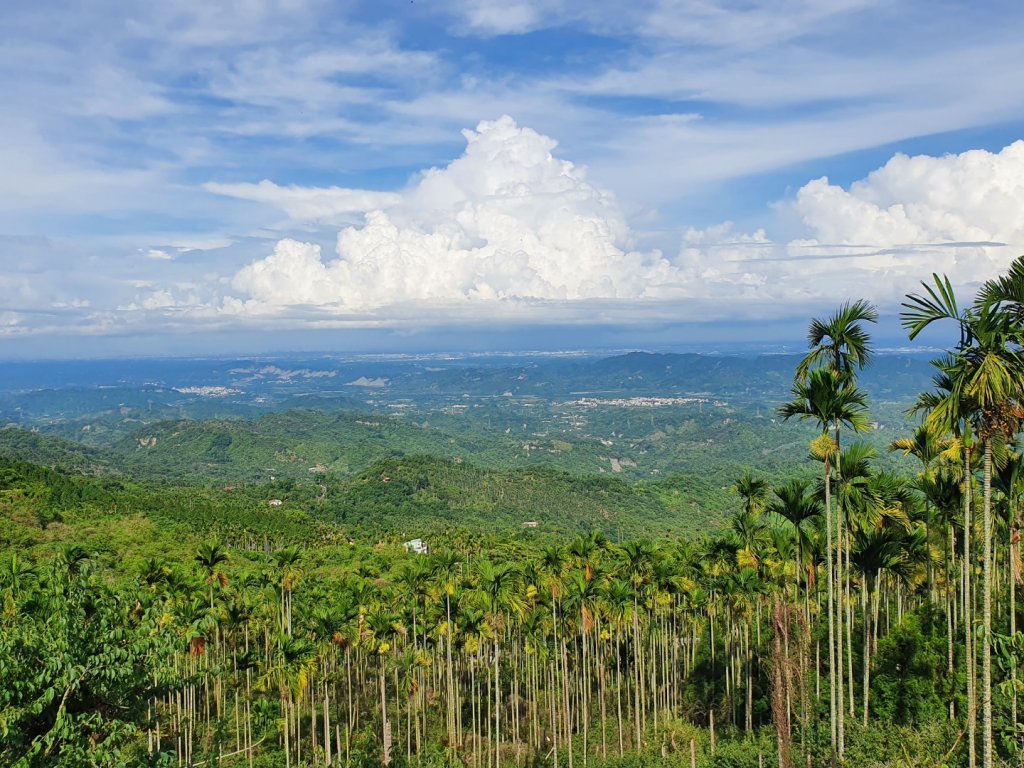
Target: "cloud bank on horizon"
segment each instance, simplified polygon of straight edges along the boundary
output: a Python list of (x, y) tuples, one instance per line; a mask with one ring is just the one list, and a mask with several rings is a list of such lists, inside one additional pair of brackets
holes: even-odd
[[(495, 312), (522, 319), (585, 319), (595, 303), (605, 312), (636, 319), (661, 315), (690, 320), (767, 312), (774, 305), (818, 307), (853, 291), (890, 309), (932, 271), (947, 273), (958, 285), (971, 284), (999, 272), (1024, 244), (1024, 140), (995, 153), (979, 150), (941, 157), (899, 155), (847, 189), (820, 178), (807, 183), (779, 206), (800, 221), (806, 236), (783, 243), (774, 242), (764, 230), (741, 234), (730, 223), (682, 232), (679, 253), (634, 250), (634, 236), (614, 195), (587, 181), (585, 170), (555, 156), (556, 142), (506, 116), (465, 131), (466, 151), (446, 167), (429, 169), (405, 190), (381, 198), (362, 222), (339, 231), (333, 256), (325, 256), (319, 244), (282, 238), (271, 253), (234, 273), (219, 312), (266, 317), (299, 307), (349, 321), (387, 317), (387, 309), (401, 307), (400, 317), (481, 319)], [(336, 209), (327, 210), (332, 190), (282, 189), (266, 181), (243, 189), (216, 188), (219, 193), (247, 197), (253, 190), (274, 189), (274, 204), (299, 221), (352, 212), (348, 201), (361, 196), (357, 190), (335, 195)]]
[(997, 272), (1024, 250), (1024, 80), (1004, 76), (1024, 65), (1017, 34), (1024, 10), (1018, 3), (924, 2), (756, 0), (746, 3), (639, 0), (624, 17), (619, 3), (524, 0), (418, 3), (398, 11), (367, 3), (332, 4), (319, 0), (172, 1), (150, 6), (115, 1), (89, 10), (67, 0), (44, 5), (15, 0), (0, 11), (8, 35), (0, 50), (0, 164), (0, 344), (21, 340), (24, 348), (73, 349), (79, 337), (186, 337), (198, 330), (485, 327), (495, 324), (588, 327), (600, 323), (638, 329), (679, 323), (805, 316), (862, 295), (890, 310), (934, 270), (967, 287)]

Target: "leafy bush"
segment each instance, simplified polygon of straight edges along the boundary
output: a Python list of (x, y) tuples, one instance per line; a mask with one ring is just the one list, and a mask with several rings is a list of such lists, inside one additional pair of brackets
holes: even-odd
[(879, 641), (873, 664), (878, 670), (872, 681), (871, 711), (874, 716), (884, 722), (900, 725), (916, 725), (943, 721), (947, 717), (950, 682), (947, 678), (947, 641), (944, 622), (938, 622), (934, 613), (926, 608), (904, 615), (903, 621)]

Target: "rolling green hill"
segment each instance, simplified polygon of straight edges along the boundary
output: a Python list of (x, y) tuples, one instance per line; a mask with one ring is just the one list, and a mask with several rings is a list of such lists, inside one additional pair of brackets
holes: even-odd
[[(78, 392), (40, 392), (22, 397), (21, 413), (35, 414), (34, 433), (11, 427), (0, 431), (0, 455), (82, 474), (120, 475), (128, 486), (106, 502), (108, 508), (131, 509), (168, 524), (302, 538), (315, 525), (344, 525), (380, 535), (422, 536), (439, 525), (523, 535), (522, 522), (534, 521), (557, 534), (598, 527), (611, 535), (699, 530), (733, 511), (732, 482), (751, 466), (770, 482), (818, 471), (806, 454), (815, 429), (807, 423), (783, 423), (774, 415), (792, 377), (790, 356), (748, 358), (634, 353), (600, 360), (557, 360), (520, 365), (431, 367), (400, 364), (369, 393), (371, 405), (336, 389), (349, 375), (328, 380), (334, 391), (292, 391), (293, 382), (261, 383), (260, 395), (248, 399), (242, 388), (229, 397), (205, 398), (163, 385), (98, 388), (79, 398)], [(885, 451), (888, 442), (906, 433), (905, 389), (920, 382), (927, 366), (919, 358), (881, 356), (865, 382), (876, 393), (872, 408), (875, 428), (864, 436), (879, 451), (882, 466), (898, 467), (903, 460)], [(200, 418), (167, 418), (178, 413)]]
[(537, 530), (547, 533), (573, 534), (598, 529), (617, 540), (655, 531), (667, 535), (695, 532), (709, 521), (703, 509), (670, 506), (673, 489), (678, 491), (690, 484), (678, 478), (665, 484), (636, 485), (614, 477), (583, 477), (541, 467), (505, 471), (484, 469), (463, 462), (427, 457), (385, 458), (326, 492), (324, 500), (316, 505), (317, 514), (359, 529), (369, 526), (395, 532), (407, 537), (424, 536), (443, 527), (455, 527), (484, 532), (522, 533), (524, 522), (537, 522)]
[[(747, 467), (756, 466), (769, 477), (780, 477), (805, 460), (814, 428), (809, 424), (781, 422), (770, 413), (746, 414), (730, 408), (666, 407), (637, 408), (540, 405), (536, 407), (468, 410), (456, 415), (432, 414), (420, 419), (365, 412), (326, 413), (302, 410), (270, 414), (251, 420), (168, 421), (147, 426), (116, 442), (107, 451), (91, 454), (132, 475), (183, 485), (255, 483), (278, 478), (298, 479), (323, 474), (347, 478), (383, 458), (422, 455), (455, 460), (490, 469), (519, 470), (541, 467), (584, 476), (615, 475), (629, 480), (658, 479), (677, 474), (698, 475), (719, 486), (728, 484)], [(892, 423), (881, 423), (863, 438), (874, 444), (888, 466), (899, 460), (885, 455), (888, 442), (908, 430), (898, 410)]]
[(0, 428), (0, 457), (10, 457), (37, 464), (52, 467), (62, 467), (83, 472), (94, 472), (111, 471), (112, 458), (107, 452), (54, 436), (12, 427)]
[[(173, 538), (176, 530), (189, 535), (215, 535), (231, 540), (310, 543), (327, 538), (434, 538), (449, 530), (529, 540), (532, 536), (571, 535), (599, 529), (615, 540), (650, 534), (668, 535), (692, 534), (707, 528), (716, 513), (692, 503), (692, 493), (699, 488), (700, 480), (679, 478), (653, 483), (632, 484), (614, 477), (582, 477), (544, 468), (506, 471), (480, 468), (454, 460), (417, 456), (380, 459), (348, 479), (321, 475), (238, 487), (194, 488), (147, 484), (122, 476), (97, 476), (0, 457), (0, 512), (11, 522), (0, 536), (0, 544), (30, 548), (75, 528), (77, 537), (105, 550), (104, 536), (123, 519), (138, 517)], [(736, 500), (723, 495), (724, 507), (735, 506)], [(537, 522), (537, 528), (523, 528), (526, 521)]]
[(138, 431), (114, 444), (112, 450), (126, 470), (143, 477), (158, 477), (174, 482), (188, 483), (212, 480), (236, 483), (266, 481), (279, 477), (300, 478), (316, 474), (352, 475), (382, 457), (408, 454), (469, 455), (490, 447), (495, 442), (485, 435), (462, 435), (457, 438), (440, 431), (381, 414), (363, 413), (327, 414), (315, 411), (296, 410), (267, 415), (251, 421), (227, 420), (161, 422)]

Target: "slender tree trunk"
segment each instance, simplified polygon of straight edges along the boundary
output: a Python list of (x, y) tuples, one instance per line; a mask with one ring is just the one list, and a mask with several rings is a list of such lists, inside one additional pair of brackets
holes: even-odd
[(970, 454), (970, 447), (966, 447), (965, 456), (964, 529), (964, 544), (963, 567), (964, 571), (963, 614), (964, 619), (966, 662), (967, 666), (968, 748), (969, 768), (976, 768), (976, 741), (977, 719), (974, 637), (971, 576), (972, 564), (970, 552), (970, 544), (972, 523), (971, 518), (972, 480)]
[(296, 762), (301, 765), (302, 761), (301, 752), (301, 692), (298, 698), (291, 708), (293, 715), (295, 730), (295, 742)]
[(788, 665), (784, 651), (788, 637), (790, 625), (790, 618), (781, 598), (776, 593), (773, 619), (774, 629), (774, 647), (772, 671), (772, 715), (776, 731), (778, 768), (792, 768), (791, 737), (786, 701), (788, 689), (789, 673)]
[(635, 671), (634, 692), (634, 705), (635, 735), (634, 750), (640, 751), (642, 742), (641, 733), (641, 672), (639, 655), (643, 652), (640, 646), (638, 616), (638, 600), (634, 596), (633, 628), (634, 642), (634, 667)]
[[(956, 598), (952, 582), (952, 567), (955, 556), (955, 543), (953, 526), (950, 522), (948, 526), (948, 541), (945, 566), (946, 580), (947, 645), (947, 677), (951, 682), (955, 677), (954, 659), (954, 638), (955, 626), (954, 615)], [(949, 703), (949, 721), (954, 721), (956, 717), (955, 708), (955, 696), (951, 693)]]
[(290, 768), (291, 764), (290, 753), (290, 723), (288, 702), (286, 698), (282, 696), (282, 710), (284, 726), (284, 743), (286, 768)]
[(565, 738), (567, 761), (568, 768), (573, 768), (574, 760), (574, 752), (572, 743), (573, 725), (570, 702), (569, 689), (568, 661), (566, 643), (563, 635), (561, 646), (564, 704), (565, 726)]
[(328, 767), (332, 764), (331, 743), (331, 737), (332, 733), (330, 725), (329, 704), (329, 686), (325, 673), (324, 686), (323, 714), (324, 749), (325, 753), (325, 763)]
[(993, 525), (991, 502), (992, 464), (992, 449), (991, 438), (986, 438), (984, 444), (984, 488), (983, 511), (983, 562), (982, 591), (984, 635), (982, 645), (982, 714), (983, 768), (993, 768), (993, 731), (991, 645), (992, 621), (992, 529)]
[(455, 747), (458, 743), (456, 732), (455, 709), (456, 703), (452, 654), (452, 647), (454, 631), (451, 618), (451, 596), (446, 592), (446, 640), (447, 698), (447, 718), (449, 745)]
[(745, 685), (745, 733), (749, 734), (753, 732), (753, 663), (750, 641), (749, 625), (744, 624), (745, 659), (746, 676)]
[[(837, 736), (837, 758), (842, 761), (845, 751), (845, 710), (844, 681), (845, 667), (844, 646), (844, 582), (843, 577), (844, 527), (843, 510), (840, 496), (836, 501), (835, 519), (836, 531), (835, 540), (837, 549), (833, 591), (834, 595), (836, 619), (835, 630), (835, 640), (836, 646), (835, 657), (837, 666), (829, 672), (836, 679), (836, 701), (835, 710), (837, 718), (836, 728)], [(836, 432), (836, 459), (835, 474), (838, 489), (841, 482), (841, 449), (839, 445), (839, 430), (837, 425)]]
[(826, 547), (828, 576), (827, 581), (829, 680), (830, 731), (832, 760), (834, 764), (838, 758), (838, 725), (837, 708), (835, 606), (834, 590), (835, 584), (835, 575), (833, 557), (833, 514), (831, 498), (831, 470), (830, 461), (826, 456), (825, 466)]
[(621, 671), (621, 646), (619, 629), (617, 626), (615, 631), (616, 673), (616, 699), (619, 757), (624, 756), (624, 735), (623, 714), (622, 699), (623, 677)]
[(863, 670), (863, 716), (862, 723), (866, 729), (868, 724), (870, 681), (870, 615), (868, 603), (868, 581), (865, 573), (862, 585), (861, 598), (863, 634), (863, 652), (862, 656)]
[(851, 561), (851, 532), (847, 529), (845, 539), (845, 581), (846, 623), (846, 638), (849, 714), (851, 718), (855, 718), (855, 693), (853, 659), (854, 649), (852, 641), (854, 621), (854, 610), (853, 589), (851, 583), (852, 566)]
[(500, 764), (500, 748), (501, 744), (500, 725), (500, 703), (501, 689), (499, 671), (499, 659), (500, 647), (496, 640), (494, 651), (494, 714), (493, 718), (494, 724), (494, 730), (495, 768), (499, 768)]
[(607, 720), (606, 687), (605, 650), (604, 645), (601, 641), (601, 633), (600, 624), (598, 624), (595, 631), (597, 638), (596, 648), (598, 653), (599, 687), (601, 722), (601, 733), (602, 759), (607, 761)]
[(558, 756), (559, 754), (558, 749), (560, 740), (557, 721), (556, 686), (556, 680), (555, 661), (550, 661), (548, 665), (548, 703), (549, 723), (550, 731), (552, 735), (553, 747), (552, 751), (554, 768), (558, 768), (559, 764)]
[(581, 679), (581, 717), (583, 732), (583, 765), (587, 766), (588, 762), (589, 742), (589, 730), (591, 715), (590, 709), (591, 705), (590, 698), (591, 691), (588, 652), (588, 636), (585, 628), (581, 636), (583, 673)]
[(387, 714), (386, 697), (385, 668), (383, 656), (380, 660), (380, 672), (379, 676), (380, 690), (381, 719), (382, 739), (382, 764), (388, 766), (391, 761), (391, 724)]
[[(1019, 532), (1017, 526), (1017, 516), (1012, 495), (1008, 500), (1008, 516), (1009, 542), (1008, 555), (1010, 560), (1009, 575), (1009, 615), (1010, 636), (1016, 635), (1016, 584), (1020, 573), (1019, 548)], [(1016, 658), (1011, 661), (1011, 681), (1012, 687), (1011, 710), (1011, 723), (1018, 723), (1017, 671)]]

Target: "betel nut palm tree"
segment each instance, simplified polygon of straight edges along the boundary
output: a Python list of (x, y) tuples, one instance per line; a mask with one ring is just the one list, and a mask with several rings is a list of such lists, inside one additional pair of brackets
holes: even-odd
[(841, 716), (841, 688), (837, 689), (838, 665), (836, 614), (838, 588), (834, 558), (835, 547), (832, 499), (832, 469), (839, 447), (831, 432), (843, 424), (858, 432), (866, 428), (866, 397), (863, 392), (850, 385), (848, 378), (826, 366), (809, 370), (804, 380), (797, 379), (792, 386), (793, 400), (780, 406), (779, 413), (785, 419), (796, 418), (815, 421), (823, 433), (812, 443), (812, 452), (822, 459), (824, 467), (827, 566), (829, 576), (827, 580), (829, 647), (830, 723), (833, 755), (840, 758), (842, 751), (841, 729), (839, 723)]
[(907, 295), (900, 318), (912, 340), (936, 321), (951, 321), (958, 327), (960, 340), (944, 366), (951, 387), (934, 405), (927, 419), (942, 427), (961, 420), (967, 420), (982, 441), (983, 455), (982, 660), (982, 766), (991, 768), (994, 759), (991, 662), (992, 650), (992, 486), (994, 457), (1018, 430), (1022, 419), (1021, 402), (1024, 391), (1024, 358), (1021, 353), (1021, 319), (1004, 285), (990, 284), (981, 291), (971, 307), (959, 308), (949, 278), (935, 274), (932, 285), (923, 282), (924, 293)]
[(214, 609), (214, 585), (218, 584), (223, 588), (227, 583), (227, 578), (220, 567), (228, 559), (227, 554), (220, 543), (215, 541), (201, 543), (194, 559), (199, 565), (203, 572), (204, 578), (209, 588), (210, 609)]

